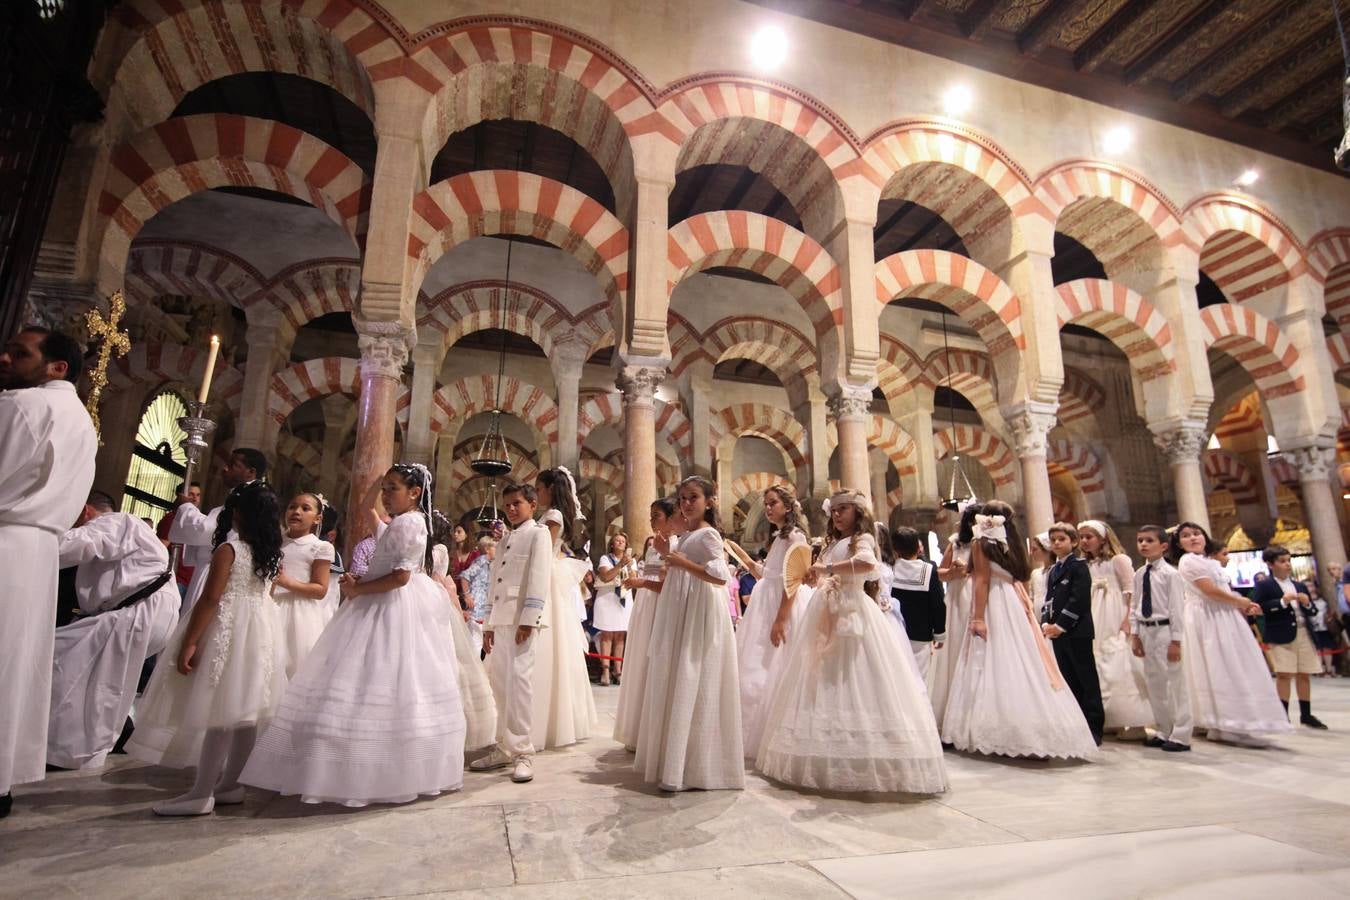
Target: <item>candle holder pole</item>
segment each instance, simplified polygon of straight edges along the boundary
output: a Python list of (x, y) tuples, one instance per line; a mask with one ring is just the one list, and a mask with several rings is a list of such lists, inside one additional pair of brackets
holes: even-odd
[[(186, 455), (186, 463), (184, 477), (185, 490), (190, 489), (194, 473), (201, 462), (201, 456), (207, 445), (206, 438), (215, 430), (216, 424), (206, 416), (207, 403), (196, 400), (187, 400), (186, 405), (190, 414), (178, 418), (177, 423), (187, 435), (179, 442)], [(170, 570), (176, 571), (181, 561), (182, 545), (175, 544), (171, 553)]]

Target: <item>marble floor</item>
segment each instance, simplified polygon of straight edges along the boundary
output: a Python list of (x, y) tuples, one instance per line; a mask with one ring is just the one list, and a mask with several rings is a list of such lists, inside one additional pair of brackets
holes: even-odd
[[(1316, 709), (1332, 731), (1301, 730), (1268, 750), (1244, 750), (1197, 740), (1193, 753), (1177, 756), (1109, 740), (1098, 763), (1086, 765), (998, 761), (948, 754), (952, 791), (938, 799), (890, 797), (867, 801), (790, 791), (751, 776), (747, 791), (663, 795), (636, 779), (622, 748), (605, 738), (537, 757), (535, 782), (516, 786), (501, 774), (469, 774), (462, 793), (399, 807), (350, 811), (251, 792), (247, 803), (198, 820), (161, 820), (149, 813), (150, 803), (184, 789), (185, 774), (119, 761), (93, 773), (63, 773), (17, 789), (14, 813), (0, 824), (0, 898), (397, 897), (610, 898), (817, 897), (1140, 897), (1350, 897), (1350, 680), (1318, 680), (1314, 686)], [(604, 734), (611, 726), (617, 688), (596, 688)]]

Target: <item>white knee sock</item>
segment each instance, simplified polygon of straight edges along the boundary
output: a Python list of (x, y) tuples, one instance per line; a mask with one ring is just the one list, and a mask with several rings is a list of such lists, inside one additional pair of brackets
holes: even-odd
[(238, 779), (254, 746), (257, 735), (257, 725), (249, 725), (232, 730), (229, 746), (228, 758), (220, 777), (218, 787), (214, 789), (219, 792), (233, 790), (239, 787)]
[(204, 737), (194, 783), (188, 793), (174, 799), (176, 800), (204, 800), (213, 795), (217, 781), (226, 762), (229, 753), (233, 729), (209, 729)]

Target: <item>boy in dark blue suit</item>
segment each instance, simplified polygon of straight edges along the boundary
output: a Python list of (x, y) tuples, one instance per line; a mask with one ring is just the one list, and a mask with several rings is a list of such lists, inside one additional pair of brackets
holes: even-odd
[(1051, 642), (1060, 671), (1075, 697), (1097, 744), (1101, 745), (1104, 726), (1104, 709), (1093, 650), (1094, 627), (1091, 608), (1091, 574), (1086, 562), (1076, 555), (1078, 532), (1073, 524), (1058, 522), (1049, 529), (1050, 548), (1056, 559), (1048, 574), (1046, 600), (1042, 610), (1043, 632)]
[(1270, 545), (1262, 553), (1271, 577), (1258, 581), (1253, 588), (1252, 601), (1261, 605), (1265, 619), (1265, 640), (1270, 646), (1277, 682), (1277, 692), (1284, 707), (1288, 710), (1291, 679), (1296, 683), (1301, 724), (1323, 731), (1328, 727), (1311, 713), (1310, 694), (1310, 675), (1320, 673), (1322, 668), (1315, 644), (1313, 625), (1316, 609), (1304, 585), (1292, 579), (1292, 565), (1289, 551), (1281, 545)]

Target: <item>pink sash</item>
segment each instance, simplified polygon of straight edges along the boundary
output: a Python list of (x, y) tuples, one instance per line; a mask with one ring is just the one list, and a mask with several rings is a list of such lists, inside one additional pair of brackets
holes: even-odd
[(1013, 585), (1031, 626), (1039, 652), (1053, 690), (1061, 690), (1065, 687), (1062, 676), (1048, 641), (1036, 619), (1032, 602), (1023, 584), (1015, 581)]

